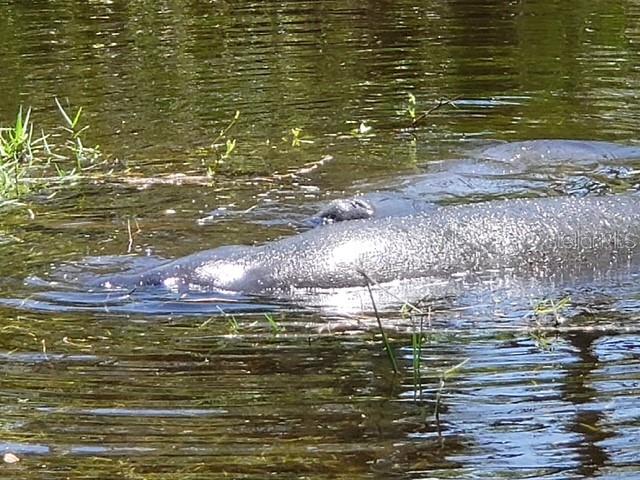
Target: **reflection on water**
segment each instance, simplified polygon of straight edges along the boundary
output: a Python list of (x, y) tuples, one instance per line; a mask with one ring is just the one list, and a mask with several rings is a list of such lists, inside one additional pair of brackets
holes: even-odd
[[(635, 143), (640, 106), (636, 100), (640, 10), (633, 2), (361, 1), (303, 1), (27, 2), (0, 0), (1, 123), (6, 126), (21, 105), (34, 107), (33, 120), (45, 130), (59, 124), (54, 95), (85, 111), (89, 137), (114, 161), (115, 174), (145, 178), (135, 183), (116, 178), (38, 195), (21, 206), (3, 207), (0, 231), (0, 296), (43, 302), (41, 313), (1, 306), (0, 347), (0, 451), (15, 453), (22, 461), (2, 467), (9, 478), (260, 478), (271, 475), (295, 478), (633, 478), (640, 463), (639, 395), (640, 384), (637, 286), (591, 291), (587, 302), (576, 302), (559, 328), (546, 321), (540, 326), (523, 299), (491, 309), (480, 303), (456, 310), (444, 300), (426, 323), (419, 372), (412, 351), (411, 325), (394, 312), (384, 317), (403, 372), (393, 376), (371, 317), (338, 318), (316, 311), (271, 310), (270, 318), (247, 308), (232, 315), (191, 315), (198, 304), (176, 303), (174, 315), (154, 315), (175, 299), (165, 299), (136, 315), (108, 310), (85, 312), (80, 308), (88, 299), (60, 289), (57, 297), (33, 299), (34, 285), (22, 285), (24, 277), (50, 278), (51, 266), (94, 256), (174, 257), (217, 245), (259, 243), (293, 233), (327, 200), (385, 188), (404, 191), (411, 201), (468, 202), (499, 196), (534, 196), (628, 190), (637, 181), (606, 169), (563, 166), (490, 179), (448, 167), (438, 176), (439, 161), (497, 140), (584, 138)], [(148, 180), (167, 173), (203, 174), (213, 158), (207, 147), (239, 109), (241, 118), (232, 133), (238, 144), (211, 184), (158, 185)], [(458, 100), (432, 112), (412, 130), (409, 93), (415, 94), (417, 114), (432, 107), (440, 96)], [(277, 177), (327, 155), (336, 159), (309, 174)], [(302, 144), (293, 142), (293, 128), (301, 128)], [(467, 359), (464, 366), (443, 378), (443, 373)]]
[[(412, 352), (408, 335), (394, 335), (404, 373), (394, 378), (380, 344), (355, 336), (314, 334), (309, 326), (325, 320), (309, 317), (306, 326), (281, 318), (285, 333), (271, 334), (265, 321), (253, 316), (239, 317), (240, 333), (229, 335), (225, 324), (189, 321), (139, 322), (109, 318), (85, 318), (78, 336), (67, 337), (78, 320), (72, 317), (55, 317), (61, 332), (47, 332), (51, 317), (28, 316), (21, 331), (3, 332), (4, 348), (19, 345), (22, 351), (0, 357), (3, 373), (3, 447), (24, 458), (14, 471), (28, 477), (42, 464), (53, 477), (68, 468), (86, 475), (90, 468), (107, 475), (158, 473), (196, 475), (204, 469), (214, 476), (229, 472), (241, 477), (274, 472), (327, 477), (367, 476), (372, 473), (464, 478), (510, 474), (518, 477), (544, 476), (563, 478), (609, 471), (622, 476), (637, 463), (638, 336), (612, 327), (600, 330), (597, 319), (578, 320), (578, 329), (548, 336), (545, 346), (522, 330), (426, 330), (419, 392), (411, 372)], [(465, 358), (468, 362), (440, 386), (440, 374)], [(38, 338), (27, 339), (32, 334), (43, 337), (51, 354), (39, 352)], [(438, 394), (440, 423), (433, 416)]]

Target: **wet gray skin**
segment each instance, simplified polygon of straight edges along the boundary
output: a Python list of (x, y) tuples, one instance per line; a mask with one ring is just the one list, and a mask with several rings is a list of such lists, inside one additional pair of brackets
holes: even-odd
[(366, 285), (365, 275), (375, 283), (424, 278), (448, 280), (463, 275), (490, 272), (528, 278), (542, 278), (553, 282), (584, 277), (597, 278), (636, 267), (640, 254), (640, 198), (633, 195), (574, 198), (563, 197), (523, 200), (508, 200), (439, 208), (428, 214), (341, 222), (259, 246), (229, 246), (201, 252), (165, 264), (142, 273), (116, 275), (100, 283), (103, 287), (132, 289), (148, 286), (159, 286), (182, 292), (195, 291), (224, 291), (283, 296), (301, 289), (339, 289)]
[[(474, 150), (468, 153), (468, 158), (439, 162), (428, 166), (429, 172), (407, 180), (395, 190), (379, 191), (348, 198), (333, 200), (306, 222), (312, 226), (356, 219), (409, 215), (431, 211), (439, 199), (474, 195), (497, 196), (529, 192), (536, 183), (535, 179), (523, 179), (512, 174), (521, 174), (532, 170), (537, 173), (547, 168), (556, 169), (562, 166), (584, 167), (604, 164), (610, 172), (602, 172), (606, 176), (616, 176), (622, 162), (640, 159), (640, 148), (608, 142), (573, 140), (532, 140), (494, 145)], [(569, 181), (563, 188), (566, 194), (584, 195), (605, 190), (606, 186), (594, 178), (581, 176)], [(548, 191), (549, 187), (548, 181), (539, 180), (541, 190)]]

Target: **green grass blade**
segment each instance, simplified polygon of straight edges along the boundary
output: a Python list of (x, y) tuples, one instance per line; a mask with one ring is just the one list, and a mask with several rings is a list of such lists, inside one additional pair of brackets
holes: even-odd
[(20, 107), (17, 115), (16, 120), (15, 126), (13, 132), (13, 138), (14, 142), (19, 142), (19, 140), (22, 136), (23, 131), (22, 114), (22, 107)]
[(73, 129), (74, 124), (60, 103), (57, 97), (54, 98), (56, 104), (68, 127)]
[(82, 105), (78, 110), (73, 120), (72, 127), (75, 131), (75, 129), (79, 122), (83, 109)]

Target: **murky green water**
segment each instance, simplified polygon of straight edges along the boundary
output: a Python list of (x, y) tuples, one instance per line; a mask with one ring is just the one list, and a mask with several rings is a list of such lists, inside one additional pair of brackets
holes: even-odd
[[(47, 132), (61, 123), (53, 97), (85, 110), (86, 139), (110, 160), (114, 176), (37, 195), (20, 205), (3, 207), (0, 223), (0, 296), (26, 298), (34, 292), (25, 277), (46, 277), (52, 266), (95, 255), (152, 254), (172, 257), (223, 244), (258, 243), (296, 232), (295, 222), (314, 212), (323, 201), (367, 190), (423, 171), (422, 165), (492, 141), (543, 138), (585, 138), (636, 143), (640, 105), (636, 98), (640, 80), (640, 6), (634, 1), (567, 2), (409, 1), (308, 1), (24, 2), (0, 0), (0, 124), (11, 122), (20, 105), (33, 107), (34, 122)], [(632, 478), (640, 475), (640, 307), (637, 287), (622, 286), (597, 292), (567, 312), (572, 317), (559, 328), (538, 328), (529, 311), (484, 297), (467, 309), (438, 305), (428, 326), (419, 370), (414, 365), (410, 327), (393, 312), (386, 319), (402, 372), (394, 376), (370, 317), (334, 317), (316, 311), (276, 313), (277, 329), (261, 314), (215, 315), (155, 315), (57, 310), (39, 313), (0, 308), (0, 453), (13, 452), (21, 462), (1, 466), (3, 478), (379, 478)], [(151, 181), (170, 174), (203, 175), (216, 157), (207, 147), (239, 110), (239, 122), (229, 134), (237, 146), (211, 183), (158, 184)], [(454, 106), (440, 107), (410, 132), (409, 92), (416, 96), (418, 115), (443, 97), (458, 98)], [(309, 173), (299, 169), (328, 155), (335, 158)], [(559, 169), (543, 180), (545, 189), (563, 175)], [(293, 129), (301, 129), (301, 143), (294, 146)], [(466, 360), (465, 364), (443, 379), (444, 372)], [(372, 130), (354, 135), (362, 123)]]

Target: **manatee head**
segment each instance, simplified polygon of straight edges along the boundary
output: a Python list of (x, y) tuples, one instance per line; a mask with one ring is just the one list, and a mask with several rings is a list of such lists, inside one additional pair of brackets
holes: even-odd
[(315, 223), (322, 224), (328, 224), (345, 221), (360, 219), (367, 219), (373, 217), (375, 210), (371, 203), (361, 198), (354, 197), (354, 198), (341, 199), (333, 200), (314, 217)]

